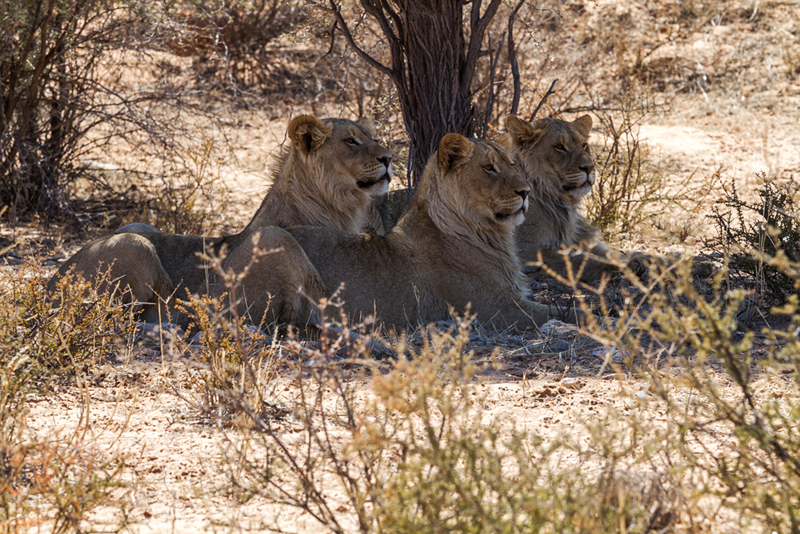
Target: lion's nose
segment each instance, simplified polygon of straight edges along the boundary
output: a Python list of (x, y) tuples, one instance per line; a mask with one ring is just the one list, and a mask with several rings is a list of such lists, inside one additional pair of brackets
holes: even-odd
[(587, 177), (588, 176), (592, 173), (594, 169), (594, 165), (592, 164), (593, 165), (582, 166), (578, 168), (585, 173)]
[(522, 199), (524, 201), (527, 199), (529, 192), (528, 190), (522, 190), (520, 191), (516, 191), (516, 195), (517, 193)]
[(382, 163), (388, 170), (391, 163), (392, 158), (391, 156), (387, 156), (385, 157), (381, 157), (377, 158), (380, 163)]

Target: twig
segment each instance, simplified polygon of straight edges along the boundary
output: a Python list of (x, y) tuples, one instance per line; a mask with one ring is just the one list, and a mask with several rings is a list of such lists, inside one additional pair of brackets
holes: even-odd
[(508, 21), (508, 51), (512, 74), (513, 84), (513, 96), (510, 114), (515, 115), (517, 114), (519, 102), (521, 94), (521, 85), (519, 68), (515, 50), (515, 45), (513, 35), (513, 24), (516, 16), (526, 0), (520, 0), (515, 8), (510, 15)]
[(298, 92), (303, 86), (308, 76), (313, 72), (323, 59), (332, 53), (334, 49), (335, 43), (335, 32), (339, 23), (339, 21), (335, 19), (331, 27), (330, 32), (330, 45), (328, 51), (321, 55), (312, 67), (306, 72), (298, 85)]
[(496, 68), (502, 50), (502, 46), (505, 35), (505, 32), (498, 41), (497, 50), (493, 60), (490, 62), (490, 70), (489, 93), (487, 99), (486, 108), (484, 113), (483, 122), (480, 126), (480, 137), (485, 137), (488, 130), (495, 98), (494, 88)]
[(530, 122), (534, 120), (538, 112), (545, 102), (549, 96), (555, 92), (554, 89), (559, 79), (554, 79), (550, 87), (540, 101), (533, 113), (531, 117)]
[(391, 77), (395, 76), (394, 70), (384, 65), (370, 55), (357, 44), (346, 23), (338, 7), (333, 0), (330, 0), (330, 10), (340, 25), (343, 33), (348, 43), (355, 52), (359, 56), (370, 65), (377, 70)]
[(800, 217), (783, 209), (778, 207), (774, 207), (775, 210), (780, 214), (784, 216), (795, 220), (796, 221), (800, 221)]

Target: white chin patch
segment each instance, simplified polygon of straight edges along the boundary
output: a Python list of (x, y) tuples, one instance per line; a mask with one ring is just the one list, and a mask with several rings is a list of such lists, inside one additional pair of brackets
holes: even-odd
[(389, 181), (385, 180), (382, 180), (369, 187), (365, 190), (368, 195), (373, 196), (380, 196), (387, 193), (389, 188)]
[(506, 218), (502, 219), (502, 223), (506, 225), (511, 227), (515, 227), (520, 225), (524, 222), (525, 218), (525, 212), (519, 211), (513, 215)]
[(570, 191), (574, 197), (583, 197), (587, 195), (591, 192), (592, 188), (592, 184), (588, 182), (585, 182), (584, 185)]

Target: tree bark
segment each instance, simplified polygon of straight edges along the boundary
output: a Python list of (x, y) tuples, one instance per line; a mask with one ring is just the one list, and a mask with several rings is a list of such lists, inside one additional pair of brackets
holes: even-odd
[[(441, 138), (449, 132), (469, 136), (474, 133), (476, 112), (472, 98), (472, 81), (482, 52), (481, 47), (484, 36), (502, 1), (492, 0), (482, 12), (482, 0), (473, 0), (468, 4), (461, 0), (361, 0), (362, 7), (379, 24), (391, 50), (391, 65), (384, 65), (361, 49), (355, 41), (335, 1), (330, 0), (330, 10), (338, 21), (349, 44), (368, 64), (391, 77), (398, 91), (404, 123), (410, 139), (409, 158), (409, 185), (413, 187), (431, 155), (435, 153)], [(469, 18), (464, 13), (466, 4), (470, 6)]]

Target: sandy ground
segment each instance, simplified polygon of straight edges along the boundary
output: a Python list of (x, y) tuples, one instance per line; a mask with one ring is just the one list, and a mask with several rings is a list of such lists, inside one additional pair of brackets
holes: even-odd
[[(224, 442), (221, 431), (199, 415), (198, 410), (170, 390), (174, 386), (191, 398), (192, 391), (179, 378), (164, 379), (158, 364), (150, 364), (151, 370), (138, 369), (139, 375), (135, 382), (113, 387), (114, 379), (88, 389), (91, 421), (83, 445), (105, 453), (124, 454), (126, 468), (122, 480), (127, 483), (128, 513), (132, 532), (195, 532), (199, 530), (261, 530), (274, 524), (299, 532), (326, 532), (314, 519), (288, 508), (271, 505), (256, 497), (243, 504), (230, 492), (221, 446)], [(556, 376), (520, 381), (512, 377), (484, 377), (481, 389), (488, 395), (483, 406), (485, 420), (508, 417), (520, 428), (545, 438), (566, 434), (586, 433), (582, 421), (590, 420), (613, 404), (623, 414), (634, 408), (631, 394), (636, 394), (642, 385), (611, 378), (584, 377), (566, 380), (567, 387), (559, 386), (564, 377)], [(31, 403), (30, 419), (34, 429), (45, 434), (72, 432), (82, 415), (87, 392), (67, 387), (51, 397), (40, 398)], [(91, 518), (96, 525), (114, 525), (120, 514), (111, 509), (100, 509)], [(537, 363), (530, 361), (531, 372)]]

